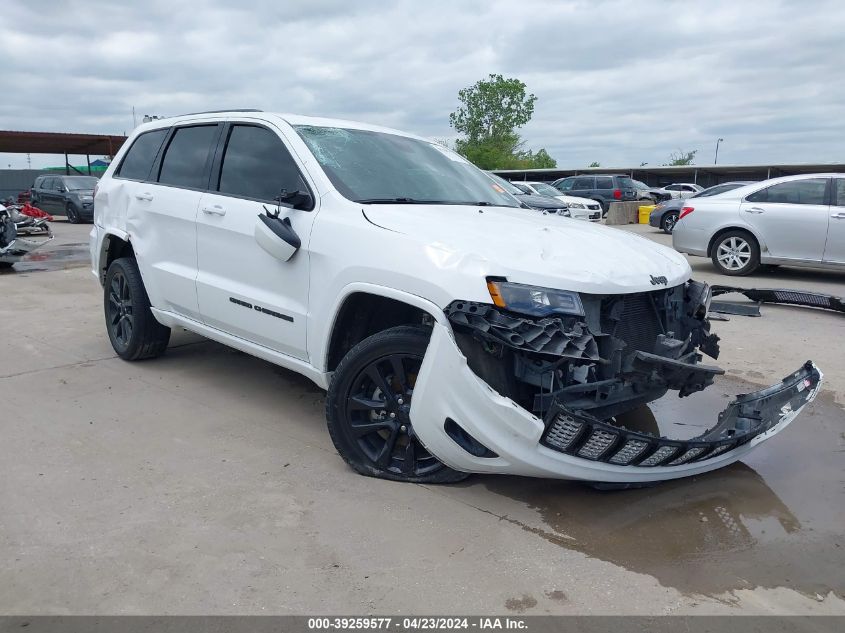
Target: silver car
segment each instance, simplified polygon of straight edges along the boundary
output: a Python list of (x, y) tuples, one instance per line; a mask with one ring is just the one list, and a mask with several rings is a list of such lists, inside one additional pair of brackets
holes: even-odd
[(711, 197), (690, 199), (682, 208), (672, 234), (674, 247), (677, 251), (691, 255), (710, 257), (718, 270), (725, 275), (749, 275), (764, 264), (822, 267), (845, 269), (845, 174), (829, 173), (783, 177), (756, 183)]

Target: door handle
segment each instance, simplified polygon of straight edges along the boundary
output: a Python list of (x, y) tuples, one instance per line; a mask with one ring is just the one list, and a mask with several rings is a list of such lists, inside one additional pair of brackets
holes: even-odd
[(136, 199), (143, 201), (152, 201), (153, 199), (153, 195), (147, 192), (143, 192), (145, 193), (135, 194)]
[(225, 216), (226, 212), (222, 206), (218, 205), (214, 205), (209, 207), (203, 207), (202, 212), (208, 215), (212, 215)]
[(757, 214), (765, 213), (764, 212), (765, 210), (759, 207), (751, 207), (744, 210), (748, 213)]
[(845, 212), (839, 212), (831, 214), (831, 218), (838, 219), (845, 219)]

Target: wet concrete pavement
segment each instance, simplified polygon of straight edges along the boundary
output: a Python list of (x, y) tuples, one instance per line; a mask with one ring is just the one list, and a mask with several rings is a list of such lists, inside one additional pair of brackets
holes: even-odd
[[(296, 613), (435, 612), (518, 613), (845, 613), (845, 414), (842, 409), (845, 369), (839, 345), (843, 320), (840, 315), (763, 306), (764, 317), (716, 323), (729, 373), (710, 389), (686, 399), (664, 398), (638, 417), (668, 434), (690, 438), (711, 424), (733, 395), (774, 383), (811, 357), (826, 373), (826, 390), (791, 426), (736, 465), (705, 475), (638, 490), (601, 492), (577, 483), (479, 475), (457, 486), (411, 486), (357, 477), (338, 458), (325, 431), (322, 391), (295, 374), (184, 332), (175, 332), (168, 354), (157, 361), (129, 364), (115, 358), (104, 333), (99, 291), (78, 251), (90, 226), (64, 226), (56, 270), (29, 268), (0, 277), (0, 322), (27, 325), (0, 329), (0, 402), (0, 558), (0, 613)], [(831, 276), (814, 283), (832, 293)], [(769, 342), (766, 348), (751, 349), (756, 340)]]

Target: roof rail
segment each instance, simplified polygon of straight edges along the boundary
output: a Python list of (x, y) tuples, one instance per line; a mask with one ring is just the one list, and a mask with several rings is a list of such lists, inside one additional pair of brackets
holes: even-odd
[(204, 114), (211, 114), (233, 112), (263, 112), (263, 110), (250, 108), (244, 108), (242, 109), (231, 109), (217, 110), (197, 112), (175, 115), (173, 116), (190, 116)]

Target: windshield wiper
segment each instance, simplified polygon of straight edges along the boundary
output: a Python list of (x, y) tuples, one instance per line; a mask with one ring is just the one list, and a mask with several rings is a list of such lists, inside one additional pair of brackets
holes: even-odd
[(398, 197), (394, 198), (375, 198), (354, 200), (355, 202), (365, 204), (445, 204), (445, 201), (435, 200), (423, 200), (406, 197)]
[(439, 205), (462, 206), (501, 206), (510, 207), (510, 205), (497, 204), (489, 201), (433, 200), (428, 200), (403, 197), (395, 198), (376, 198), (355, 200), (355, 202), (365, 204), (420, 204)]

